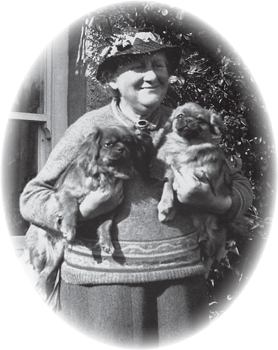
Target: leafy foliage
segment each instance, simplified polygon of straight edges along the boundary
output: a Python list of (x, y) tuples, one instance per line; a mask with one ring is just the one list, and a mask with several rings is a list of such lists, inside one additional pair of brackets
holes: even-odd
[(172, 83), (164, 103), (173, 107), (189, 101), (194, 101), (206, 108), (213, 109), (223, 117), (225, 124), (225, 131), (222, 137), (221, 144), (228, 158), (237, 166), (242, 166), (242, 171), (252, 185), (254, 193), (254, 201), (246, 216), (246, 220), (248, 228), (247, 233), (243, 235), (236, 232), (231, 233), (227, 241), (227, 254), (225, 258), (213, 266), (208, 281), (212, 317), (218, 316), (239, 292), (244, 284), (250, 277), (257, 262), (265, 242), (271, 222), (271, 218), (274, 195), (275, 152), (273, 139), (265, 105), (249, 72), (237, 54), (218, 33), (197, 19), (179, 9), (153, 2), (139, 2), (141, 3), (120, 4), (101, 9), (86, 17), (81, 45), (79, 64), (88, 66), (88, 79), (97, 84), (94, 76), (100, 53), (107, 44), (112, 36), (130, 28), (151, 28), (157, 33), (168, 43), (181, 46), (183, 53), (177, 75), (171, 79)]

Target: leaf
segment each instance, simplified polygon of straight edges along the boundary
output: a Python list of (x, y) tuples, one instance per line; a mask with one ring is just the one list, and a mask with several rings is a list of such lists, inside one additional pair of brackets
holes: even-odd
[(261, 138), (263, 137), (255, 137), (254, 140), (255, 143), (257, 144), (261, 143), (263, 139)]
[(162, 9), (161, 12), (163, 16), (167, 16), (169, 12), (167, 9)]
[(177, 12), (176, 17), (177, 19), (181, 21), (182, 20), (184, 15), (183, 12), (183, 10), (182, 12), (181, 10)]
[(235, 247), (230, 249), (229, 248), (229, 252), (231, 252), (239, 256), (240, 256), (240, 255), (239, 251), (237, 247)]

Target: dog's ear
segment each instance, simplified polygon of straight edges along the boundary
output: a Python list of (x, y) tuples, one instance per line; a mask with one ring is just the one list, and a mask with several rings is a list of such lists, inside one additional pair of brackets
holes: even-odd
[(166, 133), (171, 132), (172, 128), (172, 125), (174, 120), (176, 116), (179, 112), (178, 108), (180, 107), (177, 107), (177, 109), (174, 109), (168, 120), (166, 122), (164, 126), (164, 132)]
[(146, 154), (151, 145), (152, 140), (148, 132), (142, 131), (139, 132), (141, 133), (132, 133), (133, 143), (134, 147), (133, 148), (134, 153), (133, 155), (137, 160), (141, 160)]
[(87, 175), (88, 174), (89, 174), (91, 170), (92, 165), (98, 160), (99, 156), (100, 146), (100, 142), (103, 134), (101, 129), (97, 128), (95, 128), (95, 129), (91, 134), (87, 136), (83, 143), (82, 143), (79, 151), (79, 155), (77, 161), (78, 161), (78, 165), (83, 168)]
[(224, 124), (221, 116), (212, 111), (209, 111), (210, 115), (210, 120), (211, 130), (214, 134), (219, 135), (223, 132), (224, 128)]
[(172, 125), (171, 124), (175, 118), (177, 113), (178, 113), (178, 106), (177, 109), (174, 109), (171, 115), (166, 123), (165, 128), (166, 126), (170, 127), (169, 126), (168, 124)]
[(133, 134), (134, 140), (133, 154), (132, 158), (133, 162), (133, 166), (136, 172), (140, 173), (144, 179), (150, 178), (149, 177), (149, 167), (151, 155), (152, 145), (152, 141), (151, 137), (148, 132), (147, 132), (142, 131), (139, 135)]

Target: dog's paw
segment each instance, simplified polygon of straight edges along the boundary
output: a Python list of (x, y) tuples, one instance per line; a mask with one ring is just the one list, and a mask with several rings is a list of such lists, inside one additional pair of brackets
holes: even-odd
[(66, 226), (62, 226), (61, 229), (62, 235), (63, 233), (63, 237), (66, 241), (70, 242), (74, 240), (76, 233), (76, 228), (74, 227)]
[(110, 255), (114, 255), (113, 254), (115, 250), (115, 249), (111, 241), (112, 240), (106, 239), (102, 239), (99, 241), (99, 245), (100, 247), (102, 252)]

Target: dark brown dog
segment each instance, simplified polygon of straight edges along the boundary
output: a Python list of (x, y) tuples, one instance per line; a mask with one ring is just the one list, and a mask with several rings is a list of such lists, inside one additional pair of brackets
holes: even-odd
[[(195, 103), (186, 103), (175, 110), (170, 118), (170, 122), (172, 126), (172, 132), (166, 135), (166, 140), (158, 152), (158, 158), (164, 161), (167, 166), (165, 176), (167, 180), (164, 185), (162, 197), (158, 205), (158, 217), (161, 222), (172, 220), (176, 212), (174, 201), (175, 197), (173, 187), (174, 176), (171, 166), (178, 170), (185, 167), (188, 172), (197, 180), (205, 177), (211, 188), (212, 194), (225, 196), (230, 195), (232, 190), (232, 179), (229, 167), (222, 151), (217, 144), (223, 125), (221, 118), (215, 113), (202, 107)], [(219, 216), (206, 212), (194, 211), (193, 217), (193, 221), (198, 233), (198, 241), (200, 244), (202, 257), (205, 264), (209, 270), (213, 260), (221, 258), (225, 248), (226, 230), (224, 226), (220, 225)]]
[[(88, 136), (81, 146), (77, 157), (64, 172), (57, 181), (55, 185), (55, 195), (59, 204), (59, 215), (57, 219), (57, 229), (61, 234), (46, 231), (33, 225), (30, 226), (26, 236), (26, 247), (29, 252), (30, 261), (39, 274), (38, 290), (44, 299), (47, 298), (52, 289), (57, 271), (63, 259), (65, 245), (74, 240), (76, 233), (76, 227), (79, 204), (90, 191), (95, 191), (96, 189), (109, 190), (115, 186), (116, 181), (128, 179), (137, 171), (143, 172), (146, 167), (145, 161), (147, 150), (147, 142), (125, 127), (116, 127), (96, 128), (94, 132)], [(106, 215), (102, 216), (103, 220), (99, 225), (97, 231), (99, 239), (98, 243), (102, 252), (109, 254), (113, 254), (114, 249), (111, 239), (110, 233), (113, 217), (113, 212)]]

